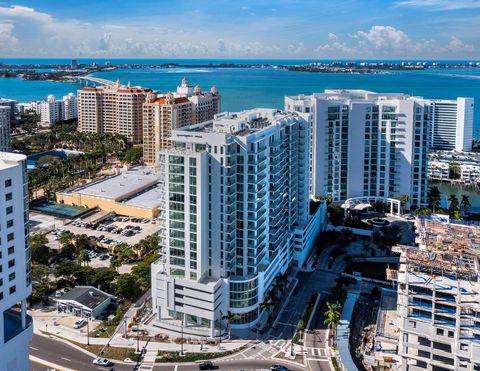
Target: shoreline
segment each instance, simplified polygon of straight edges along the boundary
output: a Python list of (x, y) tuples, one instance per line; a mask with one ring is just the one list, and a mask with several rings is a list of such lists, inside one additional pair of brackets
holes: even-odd
[[(13, 64), (5, 65), (0, 65), (0, 77), (7, 78), (20, 78), (24, 80), (39, 81), (71, 82), (77, 77), (82, 77), (97, 72), (110, 72), (121, 69), (173, 69), (177, 68), (190, 69), (202, 68), (217, 69), (225, 68), (246, 69), (275, 69), (293, 72), (302, 72), (326, 74), (378, 75), (395, 73), (399, 71), (423, 71), (431, 69), (455, 69), (476, 68), (480, 69), (479, 65), (461, 64), (419, 64), (389, 63), (382, 62), (376, 63), (332, 62), (334, 63), (311, 63), (295, 65), (260, 63), (202, 63), (192, 64), (172, 63), (150, 64), (138, 64), (134, 63), (99, 66), (95, 64), (89, 65), (82, 64), (74, 68), (68, 65), (52, 64), (42, 64), (38, 65), (32, 64), (17, 65)], [(45, 69), (50, 69), (50, 72), (36, 72)]]

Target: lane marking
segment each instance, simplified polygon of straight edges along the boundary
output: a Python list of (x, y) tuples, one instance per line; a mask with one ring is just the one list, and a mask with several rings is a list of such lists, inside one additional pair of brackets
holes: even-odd
[(178, 369), (178, 365), (176, 365), (174, 369), (174, 371), (177, 371)]
[(59, 357), (62, 359), (66, 361), (71, 362), (71, 359), (70, 359), (63, 357)]
[(40, 349), (30, 346), (29, 348), (33, 350), (37, 351)]

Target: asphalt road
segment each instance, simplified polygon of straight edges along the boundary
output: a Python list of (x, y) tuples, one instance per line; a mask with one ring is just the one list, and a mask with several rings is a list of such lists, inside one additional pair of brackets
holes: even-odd
[[(34, 334), (30, 346), (30, 353), (31, 355), (59, 366), (67, 370), (110, 370), (110, 368), (101, 367), (92, 364), (93, 358), (62, 341), (37, 335)], [(218, 366), (218, 370), (250, 370), (254, 369), (261, 370), (267, 370), (274, 364), (283, 364), (277, 360), (253, 359), (245, 359), (239, 360), (235, 359), (227, 360), (213, 361), (214, 365)], [(165, 371), (191, 371), (199, 369), (198, 365), (182, 365), (180, 364), (176, 366), (168, 365), (155, 365), (154, 370)], [(32, 371), (45, 371), (50, 369), (47, 366), (31, 361), (30, 366)], [(135, 370), (135, 365), (116, 364), (113, 370), (120, 371)], [(304, 366), (295, 366), (289, 363), (283, 363), (289, 369), (293, 371), (304, 371)]]
[[(92, 364), (93, 358), (62, 341), (34, 334), (30, 346), (30, 355), (55, 364), (70, 370), (109, 370), (110, 368), (101, 367)], [(31, 363), (31, 370), (36, 371), (44, 371), (48, 369), (48, 367), (32, 362)], [(135, 365), (119, 365), (115, 365), (115, 370), (133, 370)]]
[(321, 354), (326, 354), (327, 350), (327, 327), (324, 323), (324, 314), (326, 310), (326, 301), (322, 298), (326, 295), (322, 295), (320, 304), (318, 307), (311, 325), (310, 332), (306, 334), (306, 339), (305, 346), (310, 348), (319, 349), (326, 349), (323, 351), (317, 351), (315, 355), (311, 355), (307, 356), (307, 364), (310, 371), (330, 371), (331, 369), (327, 357)]

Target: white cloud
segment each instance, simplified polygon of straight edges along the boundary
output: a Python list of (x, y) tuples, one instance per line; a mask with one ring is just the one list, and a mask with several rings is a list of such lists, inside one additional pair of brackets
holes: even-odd
[(317, 52), (338, 52), (348, 54), (354, 53), (357, 51), (353, 48), (348, 46), (344, 43), (337, 42), (333, 42), (333, 43), (321, 45), (314, 50)]
[(12, 34), (12, 31), (14, 27), (12, 24), (4, 23), (0, 23), (0, 51), (4, 51), (9, 49), (16, 48), (18, 41)]
[(336, 34), (332, 33), (329, 33), (328, 35), (328, 39), (331, 40), (337, 40), (337, 38)]
[(470, 52), (475, 50), (475, 49), (472, 45), (466, 44), (459, 38), (454, 36), (452, 36), (450, 41), (447, 46), (448, 50), (453, 52), (466, 51)]
[(224, 40), (223, 39), (219, 39), (221, 40), (218, 40), (218, 51), (222, 52), (226, 52), (227, 50), (227, 48)]
[(425, 8), (426, 10), (435, 11), (462, 10), (461, 9), (480, 9), (480, 0), (403, 0), (401, 1), (397, 1), (395, 5), (402, 7), (406, 7)]
[(397, 51), (405, 48), (411, 46), (411, 41), (409, 37), (402, 31), (390, 26), (373, 26), (368, 32), (358, 31), (357, 34), (361, 40), (360, 42), (364, 41), (366, 44), (379, 50), (385, 51), (390, 50)]

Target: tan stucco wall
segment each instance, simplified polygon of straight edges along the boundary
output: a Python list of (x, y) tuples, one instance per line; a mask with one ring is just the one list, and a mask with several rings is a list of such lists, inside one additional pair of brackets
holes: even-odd
[(111, 199), (91, 196), (81, 195), (77, 193), (65, 194), (67, 193), (56, 193), (56, 201), (65, 203), (67, 205), (72, 205), (81, 206), (89, 208), (93, 208), (97, 207), (104, 211), (112, 211), (119, 215), (141, 218), (153, 218), (157, 216), (159, 211), (158, 208), (145, 208), (121, 204)]

